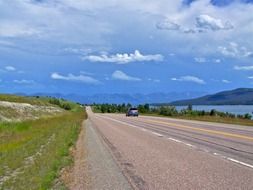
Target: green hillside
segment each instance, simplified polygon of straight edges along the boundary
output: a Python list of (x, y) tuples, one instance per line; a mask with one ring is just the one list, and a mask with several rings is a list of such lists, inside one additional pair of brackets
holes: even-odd
[(253, 89), (251, 88), (238, 88), (238, 89), (227, 91), (220, 92), (212, 95), (209, 95), (198, 98), (171, 102), (170, 105), (190, 105), (188, 104), (195, 105), (253, 105)]

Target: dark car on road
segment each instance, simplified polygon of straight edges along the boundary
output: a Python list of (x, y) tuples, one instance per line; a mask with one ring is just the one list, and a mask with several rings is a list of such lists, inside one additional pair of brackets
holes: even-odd
[(139, 114), (138, 109), (136, 108), (129, 108), (126, 114), (127, 117), (132, 116), (137, 116), (138, 118)]

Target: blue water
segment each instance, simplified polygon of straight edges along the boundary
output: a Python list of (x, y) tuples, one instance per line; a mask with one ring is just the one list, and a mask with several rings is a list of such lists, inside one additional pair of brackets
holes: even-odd
[[(248, 113), (252, 115), (253, 109), (253, 105), (193, 105), (193, 110), (202, 110), (209, 111), (213, 109), (217, 110), (217, 111), (233, 113), (234, 114), (240, 114), (242, 115)], [(187, 106), (176, 106), (176, 109), (179, 111), (183, 109), (187, 108)]]

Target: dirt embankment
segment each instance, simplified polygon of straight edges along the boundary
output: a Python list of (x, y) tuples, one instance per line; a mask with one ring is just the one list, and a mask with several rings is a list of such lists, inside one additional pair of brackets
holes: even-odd
[(59, 113), (65, 111), (62, 109), (57, 107), (51, 106), (33, 105), (26, 103), (20, 103), (4, 101), (0, 101), (0, 121), (6, 122), (10, 122), (12, 121), (16, 122), (17, 121), (32, 120), (37, 119), (44, 116), (47, 116)]

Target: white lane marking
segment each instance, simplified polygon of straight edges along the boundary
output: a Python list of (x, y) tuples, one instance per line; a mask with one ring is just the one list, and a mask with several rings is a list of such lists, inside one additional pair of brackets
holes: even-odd
[(196, 147), (194, 145), (187, 143), (184, 144), (191, 147)]
[(249, 167), (253, 169), (253, 165), (248, 164), (244, 162), (239, 161), (235, 159), (227, 157), (226, 159), (239, 164)]
[(184, 145), (195, 148), (195, 146), (191, 144), (187, 143), (184, 142), (170, 137), (168, 139), (178, 143), (184, 144)]
[(159, 137), (163, 137), (163, 135), (155, 132), (152, 132), (153, 134), (158, 136)]
[(172, 138), (169, 137), (168, 139), (179, 143), (182, 143), (182, 141)]
[[(242, 162), (238, 160), (228, 157), (222, 155), (214, 152), (215, 153), (211, 153), (214, 155), (230, 161), (235, 163), (240, 164), (242, 165), (253, 169), (253, 165), (247, 164), (249, 163)], [(141, 128), (139, 127), (138, 127), (134, 125), (128, 123), (113, 119), (114, 118), (103, 117), (105, 116), (99, 116), (105, 118), (106, 118), (113, 121), (127, 125), (128, 125), (135, 128)], [(172, 138), (168, 137), (170, 138), (166, 138), (168, 139), (176, 142), (179, 143), (186, 144), (184, 145), (190, 146), (194, 148), (198, 148), (196, 147), (195, 146), (188, 143), (186, 143), (182, 141)], [(143, 128), (142, 127), (141, 130), (150, 132), (160, 137), (164, 136), (160, 134), (149, 130), (147, 130)], [(211, 152), (205, 149), (203, 149), (203, 151), (208, 153)]]

